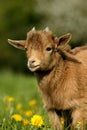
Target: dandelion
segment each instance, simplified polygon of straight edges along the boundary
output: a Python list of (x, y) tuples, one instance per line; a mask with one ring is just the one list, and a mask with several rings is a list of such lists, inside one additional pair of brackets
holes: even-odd
[(29, 104), (30, 106), (34, 106), (36, 103), (36, 99), (35, 101), (34, 99), (30, 101)]
[(18, 122), (18, 121), (22, 121), (23, 120), (22, 116), (18, 114), (15, 114), (11, 116), (11, 119), (13, 119)]
[(4, 96), (4, 101), (10, 102), (14, 102), (15, 99), (12, 97), (6, 96), (5, 98)]
[(79, 130), (80, 130), (80, 129), (82, 125), (82, 121), (78, 121), (75, 128)]
[(61, 119), (61, 124), (64, 125), (64, 118)]
[(80, 121), (77, 122), (78, 125), (82, 125), (82, 122)]
[(34, 115), (31, 119), (31, 124), (34, 126), (40, 127), (43, 126), (44, 123), (43, 120), (42, 116), (38, 115)]
[(23, 126), (25, 126), (29, 124), (29, 121), (26, 119), (24, 119), (23, 122)]
[(33, 112), (31, 110), (27, 110), (25, 113), (25, 116), (29, 117), (30, 116), (31, 116)]
[(20, 103), (18, 104), (17, 104), (16, 108), (17, 110), (21, 110), (22, 108), (22, 104)]

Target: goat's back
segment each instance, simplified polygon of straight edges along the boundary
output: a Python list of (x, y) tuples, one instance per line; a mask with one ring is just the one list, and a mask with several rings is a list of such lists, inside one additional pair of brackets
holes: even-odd
[[(79, 58), (79, 61), (81, 61), (83, 65), (84, 63), (87, 64), (87, 49), (85, 50), (80, 51), (75, 55), (78, 60)], [(87, 66), (87, 65), (86, 64), (86, 66)]]

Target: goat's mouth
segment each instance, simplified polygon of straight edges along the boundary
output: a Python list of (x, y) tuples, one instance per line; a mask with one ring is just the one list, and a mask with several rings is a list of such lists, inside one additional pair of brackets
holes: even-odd
[(40, 65), (28, 65), (29, 70), (33, 72), (38, 70), (40, 67)]

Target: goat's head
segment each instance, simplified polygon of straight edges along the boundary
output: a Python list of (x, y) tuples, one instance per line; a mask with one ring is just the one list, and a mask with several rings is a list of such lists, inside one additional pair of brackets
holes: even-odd
[(28, 66), (31, 71), (44, 70), (45, 70), (45, 71), (50, 69), (54, 66), (55, 60), (55, 54), (57, 53), (57, 49), (60, 48), (67, 49), (69, 48), (66, 48), (67, 43), (69, 42), (71, 38), (71, 34), (67, 34), (58, 38), (54, 36), (52, 32), (47, 28), (48, 29), (44, 30), (36, 31), (33, 27), (33, 30), (32, 30), (27, 33), (27, 37), (26, 40), (14, 40), (8, 39), (8, 42), (15, 47), (21, 49), (26, 50), (28, 61)]

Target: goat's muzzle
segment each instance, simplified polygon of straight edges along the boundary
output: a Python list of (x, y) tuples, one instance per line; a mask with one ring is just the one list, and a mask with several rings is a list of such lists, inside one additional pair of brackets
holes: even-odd
[(33, 72), (39, 69), (40, 67), (40, 61), (38, 60), (33, 59), (35, 58), (30, 58), (28, 61), (28, 68), (31, 69), (29, 70)]

